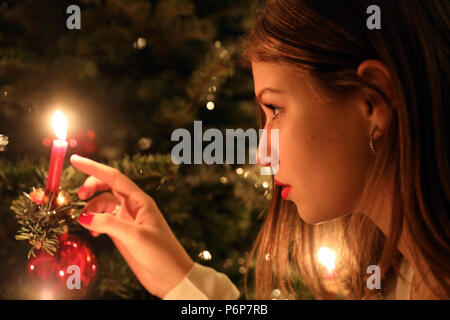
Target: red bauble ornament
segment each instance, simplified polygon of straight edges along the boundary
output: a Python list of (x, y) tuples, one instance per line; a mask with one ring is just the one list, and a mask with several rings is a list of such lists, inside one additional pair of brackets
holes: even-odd
[(37, 294), (39, 299), (82, 299), (93, 285), (97, 272), (97, 266), (95, 256), (85, 242), (76, 236), (67, 233), (59, 236), (59, 246), (57, 251), (53, 256), (42, 250), (37, 251), (36, 257), (30, 259), (28, 263), (28, 269), (33, 288)]

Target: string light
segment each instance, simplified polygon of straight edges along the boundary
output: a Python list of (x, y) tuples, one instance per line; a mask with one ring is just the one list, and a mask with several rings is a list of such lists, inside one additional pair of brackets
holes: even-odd
[(225, 48), (223, 51), (222, 49), (222, 51), (219, 55), (219, 57), (223, 59), (227, 56), (228, 52)]
[(146, 137), (141, 137), (138, 143), (141, 150), (145, 150), (149, 149), (152, 143), (152, 140), (150, 138)]
[(9, 138), (6, 135), (0, 134), (0, 151), (4, 151), (9, 142)]
[(203, 250), (205, 251), (200, 252), (198, 256), (202, 259), (208, 261), (212, 259), (212, 255), (211, 254), (208, 250)]
[(209, 101), (206, 106), (208, 110), (212, 110), (216, 107), (215, 106), (214, 102), (210, 101)]
[(238, 175), (242, 175), (243, 171), (243, 169), (242, 168), (238, 168), (237, 167), (236, 172)]
[(233, 259), (229, 258), (227, 259), (226, 259), (224, 264), (224, 268), (228, 268), (233, 265)]
[(42, 142), (45, 147), (47, 147), (51, 145), (51, 142), (49, 138), (44, 138)]
[(281, 293), (282, 292), (278, 289), (274, 289), (272, 292), (272, 297), (276, 298), (280, 297)]
[(59, 206), (61, 206), (65, 203), (66, 199), (62, 193), (59, 193), (57, 198), (57, 202)]
[(221, 178), (220, 176), (220, 182), (224, 184), (226, 184), (228, 181), (226, 177), (222, 176)]
[(332, 274), (335, 268), (335, 252), (332, 250), (326, 247), (321, 247), (318, 252), (318, 259), (321, 264), (327, 269), (328, 274)]
[(87, 137), (92, 140), (93, 139), (95, 138), (95, 131), (91, 130), (88, 130), (86, 134)]
[(69, 140), (69, 146), (72, 148), (76, 148), (78, 144), (77, 140), (72, 138), (72, 139)]
[(147, 45), (147, 40), (145, 38), (141, 37), (140, 37), (133, 43), (133, 47), (140, 50), (144, 49)]

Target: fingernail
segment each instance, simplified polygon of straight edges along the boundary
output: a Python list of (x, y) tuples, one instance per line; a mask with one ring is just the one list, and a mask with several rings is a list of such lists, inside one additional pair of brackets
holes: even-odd
[(81, 186), (77, 193), (79, 195), (84, 192), (85, 192), (86, 188), (84, 185), (82, 186)]
[(79, 217), (78, 219), (80, 223), (86, 225), (90, 225), (94, 216), (92, 213), (87, 212), (83, 212)]

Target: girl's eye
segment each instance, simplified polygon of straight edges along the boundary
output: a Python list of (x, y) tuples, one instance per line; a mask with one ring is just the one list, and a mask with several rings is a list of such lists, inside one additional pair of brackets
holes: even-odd
[(264, 106), (269, 109), (272, 110), (272, 111), (274, 115), (272, 119), (273, 120), (278, 116), (282, 109), (280, 107), (270, 104), (265, 104)]

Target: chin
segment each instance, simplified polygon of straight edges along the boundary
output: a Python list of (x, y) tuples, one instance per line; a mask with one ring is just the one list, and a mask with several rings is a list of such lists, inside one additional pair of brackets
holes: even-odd
[(317, 225), (328, 221), (332, 219), (321, 219), (317, 217), (306, 215), (302, 215), (299, 211), (300, 218), (306, 223), (312, 225)]
[(309, 209), (304, 206), (300, 206), (296, 204), (297, 210), (298, 213), (301, 219), (306, 223), (312, 225), (316, 225), (327, 222), (333, 220), (342, 216), (343, 215), (330, 215), (324, 214), (322, 210), (313, 210)]

